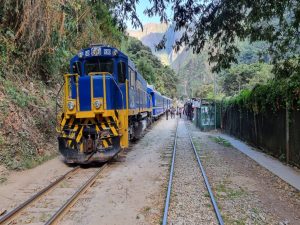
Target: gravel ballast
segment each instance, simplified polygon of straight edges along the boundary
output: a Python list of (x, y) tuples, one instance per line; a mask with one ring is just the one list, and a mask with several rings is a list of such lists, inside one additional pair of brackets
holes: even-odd
[(201, 132), (190, 123), (189, 128), (192, 132), (192, 137), (200, 156), (220, 209), (224, 220), (225, 224), (252, 224), (267, 225), (271, 224), (278, 225), (284, 225), (300, 224), (300, 192), (275, 175), (244, 154), (233, 147), (220, 137), (216, 140), (213, 132), (213, 136), (208, 133)]
[(218, 224), (213, 209), (203, 178), (196, 160), (188, 134), (188, 133), (183, 120), (179, 120), (178, 129), (178, 134), (176, 156), (175, 161), (173, 182), (172, 186), (171, 199), (168, 218), (168, 224), (205, 224)]

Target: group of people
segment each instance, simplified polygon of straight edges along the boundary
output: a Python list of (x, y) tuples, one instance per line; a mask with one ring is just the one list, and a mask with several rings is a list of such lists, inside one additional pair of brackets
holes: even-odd
[(172, 107), (166, 110), (166, 119), (167, 121), (170, 113), (171, 120), (173, 118), (175, 118), (175, 114), (179, 116), (181, 119), (182, 114), (184, 114), (184, 108), (182, 107), (178, 107), (178, 105), (176, 109), (173, 105)]
[(171, 119), (175, 118), (175, 115), (178, 115), (181, 119), (182, 115), (186, 115), (186, 116), (188, 120), (192, 120), (193, 116), (193, 106), (192, 102), (186, 102), (183, 107), (177, 106), (176, 109), (173, 105), (172, 107), (166, 110), (166, 120), (168, 120), (170, 114)]

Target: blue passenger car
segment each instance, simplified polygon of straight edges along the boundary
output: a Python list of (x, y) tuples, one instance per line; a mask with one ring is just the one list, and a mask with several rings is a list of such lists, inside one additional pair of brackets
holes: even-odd
[[(152, 117), (157, 118), (166, 112), (166, 110), (170, 108), (172, 103), (171, 99), (167, 97), (162, 95), (157, 91), (156, 91), (152, 85), (148, 85), (147, 91), (148, 93), (152, 98)], [(148, 104), (149, 106), (149, 103)]]

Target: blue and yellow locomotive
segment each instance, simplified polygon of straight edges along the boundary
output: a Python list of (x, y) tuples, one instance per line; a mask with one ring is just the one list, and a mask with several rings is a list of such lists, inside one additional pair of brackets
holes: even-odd
[(112, 158), (123, 149), (128, 147), (129, 140), (140, 138), (147, 126), (151, 123), (152, 119), (161, 115), (172, 103), (171, 99), (163, 96), (148, 85), (144, 78), (139, 74), (131, 60), (123, 53), (117, 49), (109, 46), (97, 45), (91, 45), (90, 47), (82, 50), (74, 57), (70, 60), (70, 74), (65, 74), (63, 88), (64, 92), (63, 99), (63, 106), (61, 111), (58, 115), (58, 123), (57, 130), (59, 134), (58, 140), (59, 144), (59, 150), (64, 157), (67, 163), (77, 163), (104, 162)]

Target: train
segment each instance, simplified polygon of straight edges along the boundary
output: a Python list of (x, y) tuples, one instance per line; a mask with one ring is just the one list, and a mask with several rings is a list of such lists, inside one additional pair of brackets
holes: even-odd
[(70, 72), (64, 75), (64, 83), (62, 86), (63, 94), (61, 108), (57, 112), (58, 148), (66, 163), (85, 164), (95, 162), (105, 162), (116, 156), (119, 152), (129, 147), (129, 141), (141, 138), (146, 128), (155, 120), (165, 113), (172, 105), (172, 99), (159, 93), (153, 85), (148, 84), (129, 57), (118, 49), (110, 46), (95, 44), (81, 50), (70, 61)]

